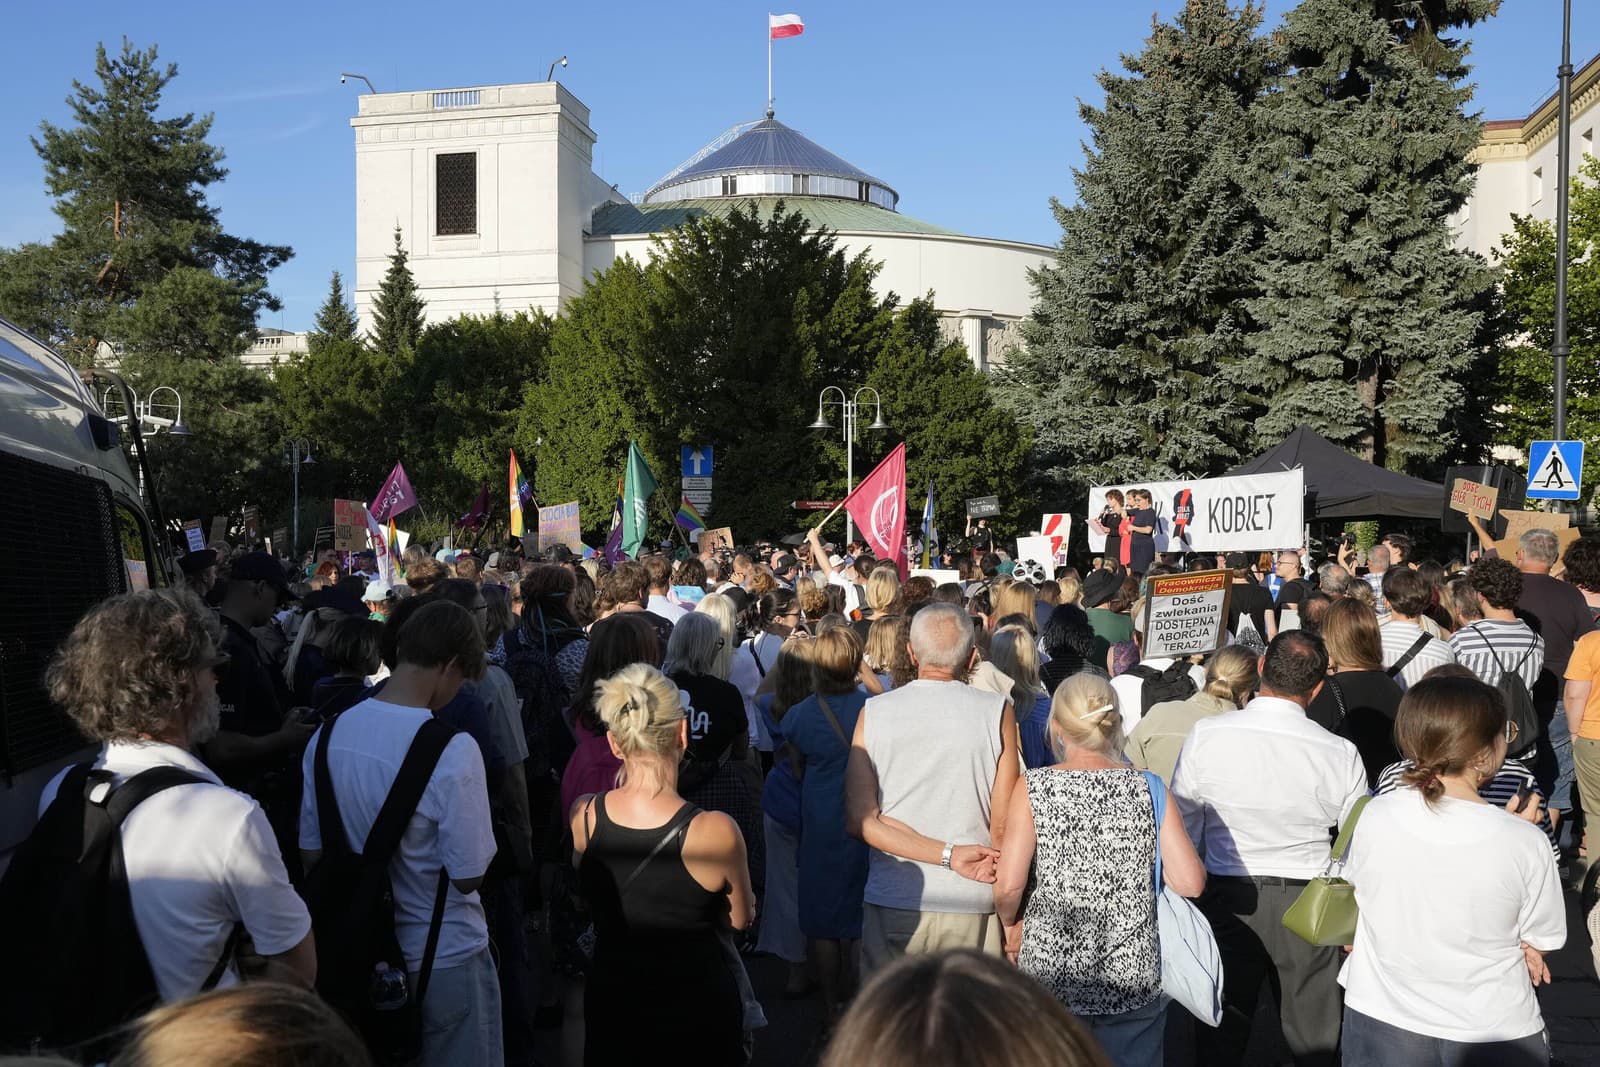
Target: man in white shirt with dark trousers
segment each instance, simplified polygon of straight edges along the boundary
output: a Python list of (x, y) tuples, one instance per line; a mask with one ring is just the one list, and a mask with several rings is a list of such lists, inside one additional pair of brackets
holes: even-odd
[(1333, 832), (1367, 790), (1366, 774), (1356, 746), (1307, 719), (1305, 709), (1324, 683), (1329, 662), (1322, 640), (1299, 629), (1278, 634), (1262, 659), (1259, 695), (1242, 709), (1199, 721), (1182, 748), (1171, 788), (1208, 875), (1206, 891), (1197, 903), (1212, 925), (1220, 949), (1224, 973), (1224, 1018), (1219, 1028), (1199, 1028), (1197, 1062), (1236, 1063), (1243, 1057), (1262, 982), (1275, 971), (1282, 1029), (1297, 1066), (1336, 1064), (1342, 1013), (1338, 976), (1340, 950), (1310, 945), (1282, 926), (1282, 918), (1311, 878), (1323, 873), (1329, 862)]

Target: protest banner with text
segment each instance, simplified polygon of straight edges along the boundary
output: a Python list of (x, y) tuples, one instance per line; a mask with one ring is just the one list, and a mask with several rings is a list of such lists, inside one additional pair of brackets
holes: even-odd
[[(1131, 488), (1150, 490), (1156, 515), (1155, 548), (1157, 552), (1270, 550), (1299, 546), (1304, 538), (1304, 471), (1297, 469), (1274, 473), (1182, 481), (1155, 481), (1091, 488), (1087, 514), (1094, 520), (1104, 511), (1106, 490), (1117, 488), (1126, 495)], [(1091, 521), (1088, 530), (1090, 551), (1103, 552), (1106, 534)]]
[(538, 545), (541, 552), (556, 544), (560, 544), (581, 555), (583, 549), (580, 525), (578, 501), (564, 504), (538, 508)]
[(1224, 646), (1227, 641), (1227, 609), (1233, 574), (1225, 569), (1157, 577), (1148, 581), (1142, 654), (1145, 659), (1170, 658), (1209, 653)]
[(1471, 515), (1485, 522), (1491, 520), (1494, 516), (1500, 492), (1496, 486), (1483, 484), (1458, 477), (1453, 483), (1450, 495), (1449, 506), (1451, 510)]
[(340, 552), (350, 552), (361, 551), (367, 547), (367, 508), (364, 502), (357, 500), (334, 499), (334, 526), (333, 547)]

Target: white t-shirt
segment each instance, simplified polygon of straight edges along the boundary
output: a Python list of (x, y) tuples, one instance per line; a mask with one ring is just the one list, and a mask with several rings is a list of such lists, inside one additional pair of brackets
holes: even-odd
[(1417, 790), (1406, 787), (1376, 798), (1367, 805), (1354, 831), (1344, 876), (1355, 885), (1359, 917), (1354, 949), (1340, 972), (1348, 1008), (1410, 1032), (1458, 1042), (1512, 1041), (1543, 1031), (1544, 1025), (1519, 940), (1545, 952), (1560, 948), (1567, 938), (1560, 877), (1547, 839), (1538, 827), (1493, 806), (1443, 796), (1431, 810)]
[[(1126, 673), (1111, 679), (1111, 685), (1117, 696), (1125, 734), (1131, 731), (1143, 715), (1142, 689), (1145, 680)], [(1159, 672), (1168, 669), (1175, 660), (1171, 658), (1155, 658), (1142, 661), (1142, 665)], [(1196, 692), (1204, 688), (1206, 682), (1204, 668), (1192, 665), (1189, 673), (1194, 682)]]
[[(482, 756), (474, 739), (463, 733), (452, 739), (444, 750), (402, 839), (391, 869), (396, 906), (396, 933), (410, 968), (418, 968), (423, 955), (441, 867), (456, 881), (483, 876), (496, 853)], [(329, 747), (329, 770), (348, 842), (358, 852), (395, 780), (416, 733), (431, 716), (429, 710), (368, 699), (338, 717)], [(462, 894), (452, 886), (448, 889), (435, 962), (437, 970), (459, 965), (487, 946), (489, 937), (479, 893)], [(315, 756), (321, 729), (308, 743), (303, 761), (304, 785), (301, 809), (300, 846), (311, 850), (322, 849), (315, 790)]]
[[(225, 787), (197, 757), (168, 743), (109, 743), (95, 764), (113, 772), (117, 785), (143, 770), (175, 766), (214, 783), (170, 787), (136, 806), (123, 825), (122, 838), (134, 921), (163, 1001), (179, 1000), (197, 993), (220, 959), (235, 925), (242, 921), (260, 955), (280, 955), (299, 945), (312, 930), (309, 912), (289, 882), (275, 837), (262, 809), (252, 798)], [(54, 800), (67, 770), (50, 780), (40, 797), (39, 814)], [(219, 988), (238, 984), (237, 972), (231, 964), (219, 982)]]
[(760, 751), (771, 752), (775, 746), (754, 699), (767, 671), (772, 671), (785, 639), (763, 631), (742, 643), (732, 658), (728, 681), (738, 689), (745, 704), (751, 744)]
[(670, 599), (667, 595), (651, 593), (648, 598), (646, 610), (655, 614), (669, 622), (675, 624), (688, 614), (690, 610)]

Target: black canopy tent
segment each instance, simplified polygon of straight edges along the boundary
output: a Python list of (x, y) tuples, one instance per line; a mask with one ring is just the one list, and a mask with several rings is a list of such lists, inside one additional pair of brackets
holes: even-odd
[(1304, 470), (1307, 520), (1378, 517), (1403, 517), (1438, 520), (1445, 504), (1444, 486), (1388, 470), (1362, 460), (1302, 424), (1276, 447), (1227, 473), (1231, 475), (1263, 474), (1300, 468)]

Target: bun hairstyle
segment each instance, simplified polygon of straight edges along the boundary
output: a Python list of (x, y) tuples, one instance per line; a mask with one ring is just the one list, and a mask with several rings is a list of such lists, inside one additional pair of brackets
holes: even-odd
[(595, 703), (600, 717), (626, 761), (639, 757), (661, 757), (669, 759), (675, 767), (679, 754), (679, 725), (685, 717), (677, 686), (653, 666), (637, 663), (625, 667), (595, 685)]
[(1093, 750), (1109, 756), (1119, 756), (1125, 746), (1123, 722), (1115, 692), (1106, 678), (1084, 673), (1071, 676), (1061, 683), (1055, 692), (1051, 707), (1052, 744), (1059, 759), (1064, 753), (1063, 740), (1068, 744)]
[(1395, 722), (1395, 737), (1400, 750), (1413, 766), (1402, 775), (1402, 784), (1418, 789), (1431, 807), (1444, 792), (1443, 778), (1460, 774), (1494, 750), (1496, 739), (1504, 734), (1507, 713), (1499, 691), (1477, 679), (1431, 672), (1407, 691), (1399, 706)]
[(1206, 681), (1204, 692), (1219, 699), (1230, 701), (1237, 707), (1241, 707), (1259, 686), (1258, 657), (1244, 646), (1230, 645), (1220, 650), (1211, 657), (1206, 668)]

